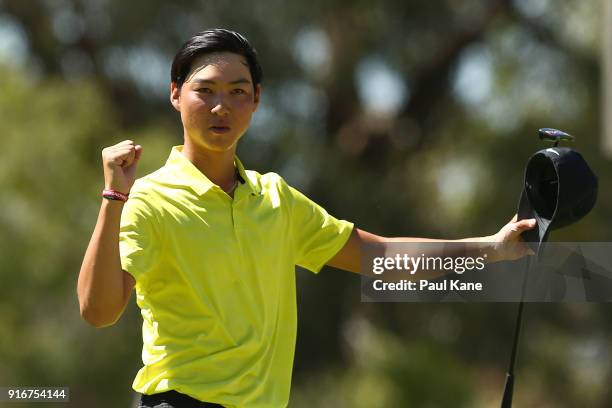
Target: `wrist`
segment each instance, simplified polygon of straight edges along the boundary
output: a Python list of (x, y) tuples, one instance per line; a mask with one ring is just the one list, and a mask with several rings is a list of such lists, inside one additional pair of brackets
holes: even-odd
[(494, 246), (496, 239), (494, 235), (489, 235), (491, 236), (486, 236), (478, 237), (473, 241), (483, 244), (490, 244), (490, 246)]
[(126, 202), (128, 199), (129, 193), (127, 194), (117, 190), (107, 188), (102, 191), (102, 197), (107, 200), (111, 201), (115, 201)]
[(126, 195), (129, 195), (130, 189), (127, 185), (119, 183), (116, 183), (108, 182), (104, 184), (104, 190), (111, 190), (119, 192)]
[(113, 211), (115, 209), (117, 209), (120, 213), (126, 202), (121, 201), (117, 200), (111, 200), (103, 198), (102, 199), (101, 208)]
[(480, 237), (476, 237), (467, 239), (469, 245), (465, 252), (471, 256), (478, 257), (484, 257), (487, 262), (495, 262), (500, 259), (499, 256), (499, 249), (497, 244), (495, 241), (495, 236), (484, 236)]
[(482, 237), (480, 243), (480, 252), (482, 256), (486, 255), (487, 262), (496, 262), (504, 259), (502, 248), (502, 246), (496, 241), (496, 237), (494, 235), (490, 236)]

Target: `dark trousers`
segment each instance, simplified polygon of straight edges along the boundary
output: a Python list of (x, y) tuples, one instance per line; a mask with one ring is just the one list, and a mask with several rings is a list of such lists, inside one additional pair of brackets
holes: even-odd
[(223, 408), (223, 406), (219, 404), (199, 401), (191, 397), (173, 390), (171, 391), (149, 395), (141, 394), (140, 400), (138, 408)]

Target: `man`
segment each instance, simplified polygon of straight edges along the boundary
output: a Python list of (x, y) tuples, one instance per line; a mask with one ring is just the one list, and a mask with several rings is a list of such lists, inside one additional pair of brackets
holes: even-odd
[[(111, 325), (120, 317), (135, 286), (143, 321), (143, 367), (134, 379), (133, 388), (141, 394), (141, 407), (168, 406), (282, 407), (288, 404), (296, 333), (295, 264), (317, 273), (325, 264), (352, 272), (359, 272), (362, 245), (397, 240), (421, 241), (415, 238), (387, 239), (353, 227), (352, 223), (336, 219), (285, 182), (279, 175), (245, 170), (235, 153), (238, 141), (246, 131), (260, 101), (262, 72), (255, 52), (244, 37), (232, 31), (218, 29), (201, 32), (182, 45), (172, 64), (170, 101), (182, 117), (184, 145), (173, 147), (165, 167), (135, 181), (135, 172), (143, 147), (127, 140), (102, 150), (105, 187), (99, 216), (80, 271), (78, 292), (82, 318), (98, 328)], [(519, 242), (521, 232), (534, 226), (534, 220), (512, 221), (493, 236), (466, 240), (485, 242)]]

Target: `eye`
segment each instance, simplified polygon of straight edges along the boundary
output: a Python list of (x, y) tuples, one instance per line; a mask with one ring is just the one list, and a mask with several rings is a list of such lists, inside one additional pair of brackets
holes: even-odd
[(233, 94), (243, 95), (241, 94), (246, 94), (246, 91), (242, 89), (238, 88), (234, 89), (232, 91)]
[(198, 88), (197, 87), (196, 92), (203, 93), (212, 93), (212, 89), (204, 87), (205, 88)]

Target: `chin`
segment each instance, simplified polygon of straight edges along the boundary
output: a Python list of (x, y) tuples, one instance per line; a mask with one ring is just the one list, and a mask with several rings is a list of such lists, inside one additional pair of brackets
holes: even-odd
[(226, 139), (224, 140), (206, 140), (204, 143), (200, 144), (200, 146), (210, 151), (219, 152), (225, 152), (233, 149), (238, 141), (235, 139), (230, 140)]
[(214, 152), (225, 152), (234, 148), (242, 136), (231, 134), (215, 134), (206, 132), (205, 134), (200, 134), (194, 137), (190, 137), (192, 144), (199, 148)]

